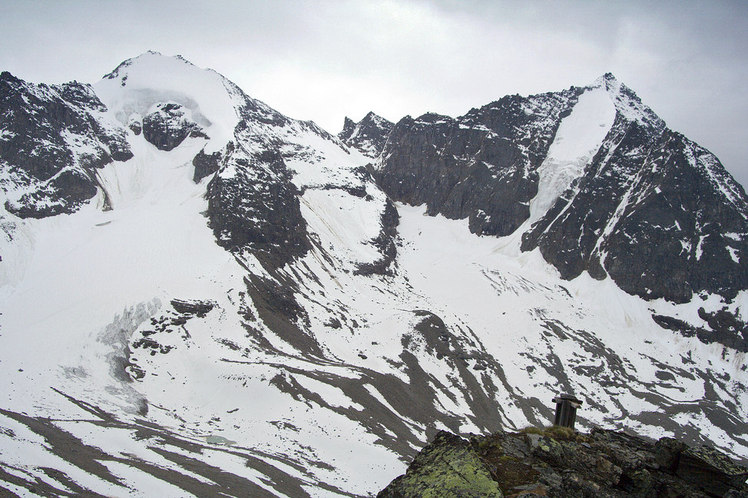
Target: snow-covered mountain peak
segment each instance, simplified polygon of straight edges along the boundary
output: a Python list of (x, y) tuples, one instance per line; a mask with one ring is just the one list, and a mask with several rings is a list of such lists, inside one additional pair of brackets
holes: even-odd
[(584, 89), (600, 88), (604, 88), (607, 92), (614, 104), (620, 116), (629, 121), (638, 123), (658, 131), (662, 131), (666, 126), (665, 122), (643, 103), (637, 94), (615, 77), (612, 73), (608, 72), (598, 78)]
[(595, 79), (593, 83), (589, 85), (593, 87), (600, 86), (605, 86), (609, 84), (614, 85), (619, 85), (620, 83), (614, 74), (610, 72), (607, 72)]
[[(133, 70), (138, 68), (142, 71), (143, 67), (152, 69), (155, 67), (159, 71), (163, 70), (169, 63), (175, 66), (188, 66), (197, 70), (202, 70), (180, 55), (170, 56), (164, 55), (157, 51), (149, 50), (137, 56), (127, 59), (122, 62), (112, 71), (105, 75), (102, 79), (118, 80), (124, 85), (128, 76)], [(216, 72), (211, 70), (208, 71)]]
[(134, 118), (146, 117), (154, 105), (171, 102), (177, 103), (190, 112), (193, 120), (203, 128), (204, 132), (213, 142), (210, 152), (217, 150), (223, 146), (232, 138), (234, 129), (240, 118), (240, 107), (245, 103), (246, 97), (235, 85), (218, 73), (209, 69), (201, 69), (180, 56), (171, 57), (150, 51), (134, 58), (126, 60), (94, 86), (96, 93), (121, 124), (130, 126)]

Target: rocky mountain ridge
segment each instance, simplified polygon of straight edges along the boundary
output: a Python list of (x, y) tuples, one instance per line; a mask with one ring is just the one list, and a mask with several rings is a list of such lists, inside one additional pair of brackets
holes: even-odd
[(34, 85), (18, 79), (4, 71), (0, 76), (3, 133), (0, 137), (0, 154), (3, 158), (2, 187), (6, 193), (5, 210), (21, 218), (39, 218), (73, 212), (97, 193), (96, 170), (114, 161), (125, 161), (132, 157), (124, 132), (102, 117), (107, 109), (90, 86), (75, 82), (59, 85)]
[[(517, 232), (522, 235), (521, 251), (539, 250), (566, 280), (575, 278), (585, 271), (597, 279), (611, 278), (627, 292), (648, 300), (662, 298), (675, 302), (687, 302), (700, 293), (715, 293), (731, 300), (748, 285), (748, 266), (741, 264), (748, 249), (746, 231), (748, 197), (712, 154), (672, 130), (628, 88), (608, 73), (589, 86), (527, 97), (509, 96), (457, 118), (432, 114), (399, 120), (388, 135), (367, 146), (378, 151), (377, 182), (392, 199), (414, 205), (425, 204), (430, 215), (441, 214), (450, 219), (468, 219), (473, 234), (504, 236)], [(738, 327), (717, 327), (702, 335), (702, 339), (748, 350), (748, 325), (739, 319)], [(555, 139), (584, 141), (578, 151), (559, 142), (551, 149)]]
[(357, 123), (353, 122), (350, 118), (345, 117), (343, 129), (337, 136), (349, 146), (358, 150), (365, 155), (374, 158), (381, 152), (390, 133), (394, 125), (393, 123), (370, 111), (362, 120)]

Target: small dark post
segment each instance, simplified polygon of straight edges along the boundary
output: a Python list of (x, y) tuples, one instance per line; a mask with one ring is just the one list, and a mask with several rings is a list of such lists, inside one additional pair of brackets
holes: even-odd
[(572, 395), (567, 394), (563, 394), (553, 399), (556, 404), (556, 408), (554, 424), (555, 425), (563, 427), (574, 428), (576, 417), (576, 410), (581, 406), (583, 402), (577, 399)]

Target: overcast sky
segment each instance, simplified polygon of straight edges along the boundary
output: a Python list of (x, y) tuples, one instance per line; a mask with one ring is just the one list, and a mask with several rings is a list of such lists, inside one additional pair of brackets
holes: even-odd
[(198, 66), (214, 68), (252, 95), (293, 118), (312, 119), (329, 131), (337, 134), (346, 115), (357, 121), (371, 110), (391, 120), (432, 111), (455, 116), (511, 93), (528, 94), (587, 84), (610, 70), (671, 126), (712, 151), (744, 186), (748, 184), (748, 100), (745, 90), (748, 72), (748, 2), (742, 1), (490, 1), (474, 0), (350, 1), (272, 0), (262, 1), (116, 0), (67, 1), (1, 0), (0, 5), (0, 68), (32, 82), (58, 83), (74, 79), (94, 83), (122, 61), (150, 49), (169, 55), (180, 54)]

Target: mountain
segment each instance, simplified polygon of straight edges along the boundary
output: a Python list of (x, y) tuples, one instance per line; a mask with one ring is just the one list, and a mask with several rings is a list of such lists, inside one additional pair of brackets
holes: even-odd
[(18, 494), (368, 495), (386, 486), (437, 430), (486, 434), (549, 422), (552, 397), (569, 391), (586, 401), (577, 421), (581, 427), (634, 427), (641, 434), (716, 445), (735, 458), (748, 458), (746, 343), (744, 246), (746, 197), (713, 155), (672, 131), (628, 89), (608, 74), (588, 86), (528, 97), (508, 96), (457, 118), (428, 114), (393, 124), (371, 113), (335, 137), (312, 123), (285, 117), (215, 72), (198, 68), (184, 59), (150, 52), (126, 61), (96, 84), (34, 85), (4, 72), (0, 81), (0, 186), (3, 196), (0, 289), (0, 486)]
[[(522, 232), (522, 251), (538, 248), (546, 261), (552, 264), (564, 279), (574, 279), (584, 271), (600, 281), (609, 276), (626, 292), (648, 299), (662, 298), (684, 304), (700, 293), (718, 294), (733, 299), (748, 283), (748, 266), (741, 263), (748, 251), (748, 239), (745, 232), (748, 200), (742, 187), (729, 176), (715, 156), (671, 129), (610, 73), (589, 86), (527, 97), (509, 96), (455, 119), (432, 114), (402, 120), (396, 125), (382, 153), (383, 157), (378, 178), (385, 192), (395, 200), (413, 204), (426, 204), (429, 214), (441, 214), (450, 219), (468, 219), (472, 233), (503, 236)], [(714, 339), (745, 350), (746, 340), (735, 333)]]

